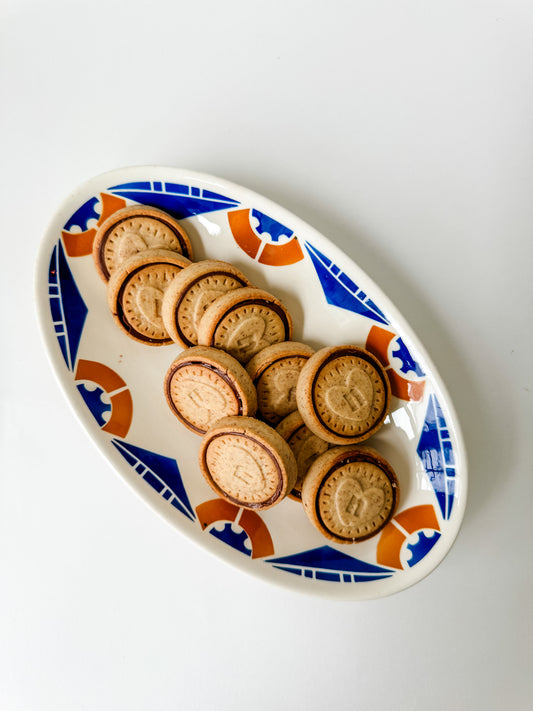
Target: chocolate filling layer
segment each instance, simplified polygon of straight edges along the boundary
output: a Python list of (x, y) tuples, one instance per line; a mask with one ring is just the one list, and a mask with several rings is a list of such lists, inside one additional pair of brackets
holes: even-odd
[(151, 338), (137, 331), (125, 318), (122, 303), (125, 289), (130, 279), (148, 266), (178, 266), (170, 264), (167, 262), (156, 262), (148, 264), (142, 265), (128, 274), (128, 275), (124, 280), (117, 295), (116, 304), (117, 317), (118, 317), (125, 330), (136, 338), (145, 342), (150, 343), (164, 344), (173, 342), (170, 337), (164, 338)]

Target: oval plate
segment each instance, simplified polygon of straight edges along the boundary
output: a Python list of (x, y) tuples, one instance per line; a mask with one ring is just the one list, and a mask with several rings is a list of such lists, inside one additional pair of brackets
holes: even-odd
[[(89, 180), (65, 200), (50, 224), (38, 257), (36, 280), (38, 316), (49, 357), (64, 392), (87, 432), (116, 471), (150, 506), (184, 534), (228, 562), (261, 578), (296, 590), (334, 598), (359, 600), (376, 598), (395, 593), (421, 580), (438, 565), (452, 545), (461, 524), (466, 501), (467, 469), (463, 440), (450, 398), (426, 352), (399, 312), (364, 272), (326, 238), (286, 210), (255, 193), (221, 179), (189, 171), (162, 167), (135, 167), (114, 171)], [(382, 429), (368, 441), (393, 465), (400, 483), (400, 505), (392, 521), (373, 539), (354, 545), (329, 544), (310, 524), (300, 504), (290, 499), (260, 514), (218, 500), (201, 475), (197, 461), (200, 439), (179, 424), (165, 402), (162, 384), (168, 366), (181, 349), (175, 345), (155, 349), (133, 341), (117, 328), (106, 305), (106, 288), (94, 269), (91, 248), (97, 226), (117, 209), (133, 203), (158, 207), (178, 218), (192, 240), (195, 260), (214, 258), (233, 262), (258, 286), (271, 291), (288, 306), (295, 324), (294, 339), (318, 347), (347, 343), (358, 344), (373, 352), (386, 368), (393, 394), (390, 413)]]

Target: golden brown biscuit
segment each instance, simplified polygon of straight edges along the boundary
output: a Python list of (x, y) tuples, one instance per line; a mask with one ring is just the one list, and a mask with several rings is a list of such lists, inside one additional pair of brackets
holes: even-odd
[(298, 411), (294, 411), (286, 417), (277, 425), (276, 430), (288, 443), (296, 458), (298, 469), (298, 477), (295, 485), (288, 495), (291, 498), (297, 501), (301, 501), (301, 491), (304, 480), (311, 465), (317, 457), (324, 453), (331, 445), (318, 437), (305, 425), (303, 419)]
[(257, 402), (255, 389), (249, 376), (241, 364), (226, 352), (209, 347), (197, 346), (183, 351), (172, 363), (167, 372), (164, 383), (164, 391), (169, 406), (178, 419), (191, 431), (203, 435), (217, 420), (230, 415), (255, 415)]
[(213, 346), (227, 351), (242, 363), (246, 363), (259, 351), (272, 344), (292, 339), (292, 320), (287, 310), (278, 299), (266, 291), (250, 287), (233, 290), (217, 298), (208, 306), (198, 325), (198, 344)]
[(216, 493), (227, 501), (242, 507), (259, 510), (266, 509), (278, 504), (293, 487), (297, 476), (297, 465), (293, 454), (285, 440), (273, 429), (257, 419), (248, 417), (229, 417), (221, 419), (209, 430), (202, 441), (199, 457), (200, 468), (206, 480)]
[(115, 270), (107, 285), (107, 301), (112, 314), (119, 327), (133, 339), (145, 344), (153, 346), (167, 345), (173, 343), (163, 323), (161, 312), (165, 290), (180, 271), (191, 263), (189, 259), (176, 252), (155, 249), (140, 252), (129, 259)]
[(217, 260), (204, 260), (192, 264), (178, 274), (165, 293), (162, 314), (167, 331), (174, 341), (183, 347), (195, 346), (198, 342), (197, 331), (199, 322), (206, 309), (214, 300), (228, 291), (250, 285), (249, 281), (243, 273), (231, 264)]
[(102, 223), (97, 231), (93, 244), (93, 257), (97, 271), (102, 279), (107, 282), (114, 271), (128, 259), (139, 252), (148, 249), (164, 249), (180, 253), (191, 260), (193, 255), (190, 239), (181, 225), (172, 217), (161, 210), (148, 206), (135, 205), (118, 210)]
[(315, 351), (305, 344), (292, 341), (286, 341), (268, 346), (257, 353), (248, 363), (246, 368), (257, 390), (258, 400), (258, 410), (265, 421), (274, 426), (289, 414), (297, 409), (296, 396), (296, 385), (301, 371), (305, 363)]
[(376, 432), (383, 423), (388, 411), (391, 396), (389, 380), (381, 364), (375, 356), (361, 348), (351, 345), (325, 347), (314, 354), (303, 367), (297, 385), (297, 398), (298, 408), (307, 426), (318, 436), (334, 444), (351, 444), (363, 441)]
[(393, 516), (399, 502), (399, 484), (395, 473), (389, 463), (374, 450), (368, 447), (347, 445), (333, 447), (316, 459), (310, 468), (302, 486), (302, 503), (311, 522), (324, 536), (338, 543), (356, 543), (367, 539), (380, 532)]

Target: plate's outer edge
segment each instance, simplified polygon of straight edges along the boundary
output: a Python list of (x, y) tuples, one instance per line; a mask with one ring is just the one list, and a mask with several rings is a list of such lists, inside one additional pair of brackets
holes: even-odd
[[(95, 176), (79, 186), (67, 196), (50, 220), (39, 249), (35, 266), (35, 297), (39, 328), (52, 369), (72, 410), (100, 452), (121, 478), (136, 494), (165, 520), (202, 548), (242, 571), (292, 591), (339, 600), (368, 600), (391, 595), (410, 587), (423, 579), (439, 565), (452, 547), (462, 525), (467, 498), (468, 467), (463, 437), (458, 417), (448, 392), (432, 360), (420, 340), (406, 320), (382, 290), (356, 263), (318, 231), (281, 206), (251, 190), (215, 176), (185, 169), (148, 165), (140, 165), (111, 171)], [(72, 377), (59, 358), (53, 355), (57, 350), (57, 340), (51, 324), (48, 299), (48, 265), (50, 253), (58, 239), (58, 225), (63, 224), (71, 217), (73, 205), (112, 184), (143, 179), (148, 175), (151, 179), (191, 181), (209, 185), (237, 197), (241, 203), (257, 205), (294, 227), (294, 231), (302, 234), (348, 273), (357, 275), (358, 283), (368, 291), (395, 323), (421, 356), (444, 401), (455, 438), (454, 454), (457, 458), (456, 467), (460, 473), (460, 495), (457, 499), (454, 515), (455, 528), (447, 527), (445, 540), (416, 565), (416, 575), (394, 576), (394, 584), (385, 589), (377, 588), (370, 583), (349, 585), (333, 585), (327, 581), (313, 580), (311, 586), (302, 576), (273, 574), (273, 567), (251, 566), (246, 558), (229, 546), (215, 546), (204, 543), (189, 526), (177, 524), (176, 520), (160, 502), (159, 497), (152, 495), (122, 474), (125, 464), (120, 454), (104, 443), (100, 430), (88, 409), (68, 395), (72, 389)]]

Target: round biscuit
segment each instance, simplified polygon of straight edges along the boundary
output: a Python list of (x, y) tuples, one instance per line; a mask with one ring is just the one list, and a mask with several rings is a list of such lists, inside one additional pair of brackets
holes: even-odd
[(185, 350), (174, 360), (167, 371), (164, 381), (164, 393), (170, 409), (183, 425), (193, 432), (202, 435), (217, 421), (224, 417), (232, 415), (253, 416), (256, 411), (257, 402), (255, 389), (249, 376), (241, 364), (226, 352), (208, 347), (196, 346)]
[(301, 371), (304, 365), (315, 351), (308, 345), (292, 341), (286, 341), (268, 346), (260, 351), (247, 363), (246, 368), (257, 390), (258, 400), (258, 410), (264, 420), (275, 427), (285, 417), (297, 409), (296, 394), (296, 386)]
[(392, 518), (398, 505), (399, 497), (399, 484), (395, 472), (387, 461), (376, 451), (368, 447), (348, 445), (333, 447), (317, 458), (311, 466), (302, 486), (302, 503), (305, 511), (312, 524), (327, 538), (338, 543), (357, 543), (368, 539), (380, 532)]
[(172, 217), (160, 209), (148, 206), (136, 205), (119, 209), (107, 218), (97, 230), (93, 243), (92, 253), (96, 269), (101, 278), (107, 282), (114, 271), (128, 259), (139, 252), (149, 249), (164, 249), (177, 252), (192, 260), (193, 252), (189, 237), (181, 225)]
[(292, 320), (288, 311), (278, 299), (266, 291), (250, 287), (244, 287), (229, 292), (217, 298), (208, 306), (198, 325), (198, 343), (220, 348), (230, 353), (242, 363), (246, 363), (258, 352), (268, 346), (282, 341), (291, 340), (292, 334)]
[(250, 285), (249, 280), (241, 271), (229, 263), (218, 260), (203, 260), (192, 264), (179, 273), (166, 291), (163, 302), (162, 313), (164, 324), (169, 334), (175, 342), (185, 348), (193, 346), (198, 344), (197, 330), (199, 322), (206, 309), (214, 300), (228, 291)]
[(307, 426), (318, 436), (333, 444), (352, 444), (364, 441), (381, 427), (388, 412), (391, 396), (389, 380), (381, 364), (375, 356), (362, 348), (352, 345), (343, 345), (323, 348), (310, 357), (302, 369), (297, 385), (296, 393), (298, 408)]
[(117, 268), (107, 284), (107, 301), (115, 322), (126, 334), (136, 341), (153, 346), (167, 345), (173, 342), (165, 328), (161, 314), (164, 293), (178, 272), (190, 264), (190, 260), (179, 253), (160, 249), (138, 252)]
[(297, 467), (295, 458), (288, 444), (274, 429), (257, 419), (248, 417), (227, 417), (217, 422), (205, 435), (200, 446), (199, 461), (201, 471), (207, 482), (220, 497), (238, 506), (258, 510), (267, 509), (281, 502), (293, 487), (297, 477)]

